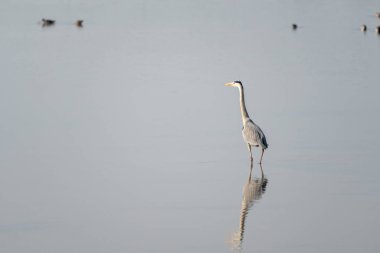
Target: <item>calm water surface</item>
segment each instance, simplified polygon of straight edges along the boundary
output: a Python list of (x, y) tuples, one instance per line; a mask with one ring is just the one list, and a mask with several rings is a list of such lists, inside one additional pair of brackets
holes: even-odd
[[(380, 9), (378, 1), (250, 1), (100, 1), (78, 0), (70, 1), (1, 1), (0, 82), (0, 251), (9, 253), (24, 252), (341, 252), (377, 252), (379, 248), (380, 207), (379, 132), (380, 89), (379, 80), (380, 38), (373, 31), (380, 22), (373, 14)], [(247, 108), (252, 118), (265, 131), (270, 146), (264, 157), (263, 176), (257, 163), (259, 154), (257, 149), (251, 176), (248, 152), (242, 139), (237, 90), (222, 84), (240, 78), (245, 85)], [(42, 17), (58, 19), (55, 26), (42, 28), (38, 22)], [(76, 19), (85, 19), (84, 26), (81, 30), (73, 24)], [(368, 24), (368, 31), (365, 35), (358, 29), (362, 23)], [(300, 26), (296, 32), (291, 30), (292, 22)]]

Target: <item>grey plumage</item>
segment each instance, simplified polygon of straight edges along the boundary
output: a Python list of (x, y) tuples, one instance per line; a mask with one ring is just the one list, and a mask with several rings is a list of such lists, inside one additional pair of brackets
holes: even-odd
[(265, 136), (263, 132), (260, 127), (251, 120), (246, 109), (245, 103), (244, 92), (243, 86), (241, 81), (235, 81), (233, 82), (227, 83), (224, 85), (229, 86), (236, 87), (239, 89), (240, 101), (240, 107), (243, 126), (242, 132), (244, 141), (245, 141), (249, 150), (250, 154), (251, 161), (253, 160), (252, 153), (252, 147), (260, 147), (262, 151), (260, 162), (261, 165), (263, 154), (264, 154), (264, 150), (268, 148), (268, 144)]
[(268, 148), (268, 146), (265, 135), (258, 125), (256, 125), (253, 121), (249, 119), (243, 126), (243, 130), (242, 131), (243, 137), (246, 143), (252, 146), (258, 147), (258, 146), (264, 149)]

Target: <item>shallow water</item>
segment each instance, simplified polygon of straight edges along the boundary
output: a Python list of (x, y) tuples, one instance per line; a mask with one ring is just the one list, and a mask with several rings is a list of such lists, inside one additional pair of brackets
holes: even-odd
[[(373, 14), (380, 10), (377, 1), (265, 1), (135, 1), (19, 1), (1, 1), (0, 26), (3, 38), (0, 42), (2, 81), (0, 85), (0, 201), (0, 252), (7, 252), (232, 252), (375, 252), (380, 246), (378, 235), (380, 206), (379, 133), (380, 86), (379, 81), (380, 38), (373, 31), (380, 22)], [(237, 90), (222, 84), (240, 78), (245, 85), (247, 108), (252, 118), (265, 131), (270, 146), (264, 157), (262, 178), (256, 149), (251, 180), (248, 153), (242, 139)], [(37, 21), (44, 17), (58, 19), (55, 26), (42, 28)], [(84, 28), (78, 28), (73, 24), (76, 19), (84, 19)], [(358, 28), (365, 22), (369, 29), (364, 35)], [(292, 22), (300, 26), (296, 32), (291, 30)]]

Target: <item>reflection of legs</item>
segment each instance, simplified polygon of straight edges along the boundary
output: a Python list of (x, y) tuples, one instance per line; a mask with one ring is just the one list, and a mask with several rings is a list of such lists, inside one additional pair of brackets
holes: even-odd
[(262, 149), (261, 159), (260, 160), (260, 165), (262, 162), (263, 155), (264, 153), (264, 149)]
[(248, 145), (248, 149), (250, 153), (250, 158), (252, 164), (253, 161), (252, 153), (251, 149), (251, 145), (250, 144), (246, 144)]
[(250, 167), (249, 180), (251, 180), (251, 178), (253, 167), (253, 163), (251, 160)]

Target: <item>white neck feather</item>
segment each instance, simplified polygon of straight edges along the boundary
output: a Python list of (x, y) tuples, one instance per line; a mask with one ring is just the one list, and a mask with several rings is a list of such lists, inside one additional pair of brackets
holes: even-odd
[(248, 112), (247, 112), (245, 104), (244, 95), (244, 91), (242, 85), (239, 85), (238, 88), (239, 88), (240, 98), (240, 105), (241, 115), (243, 123), (244, 124), (249, 118)]

